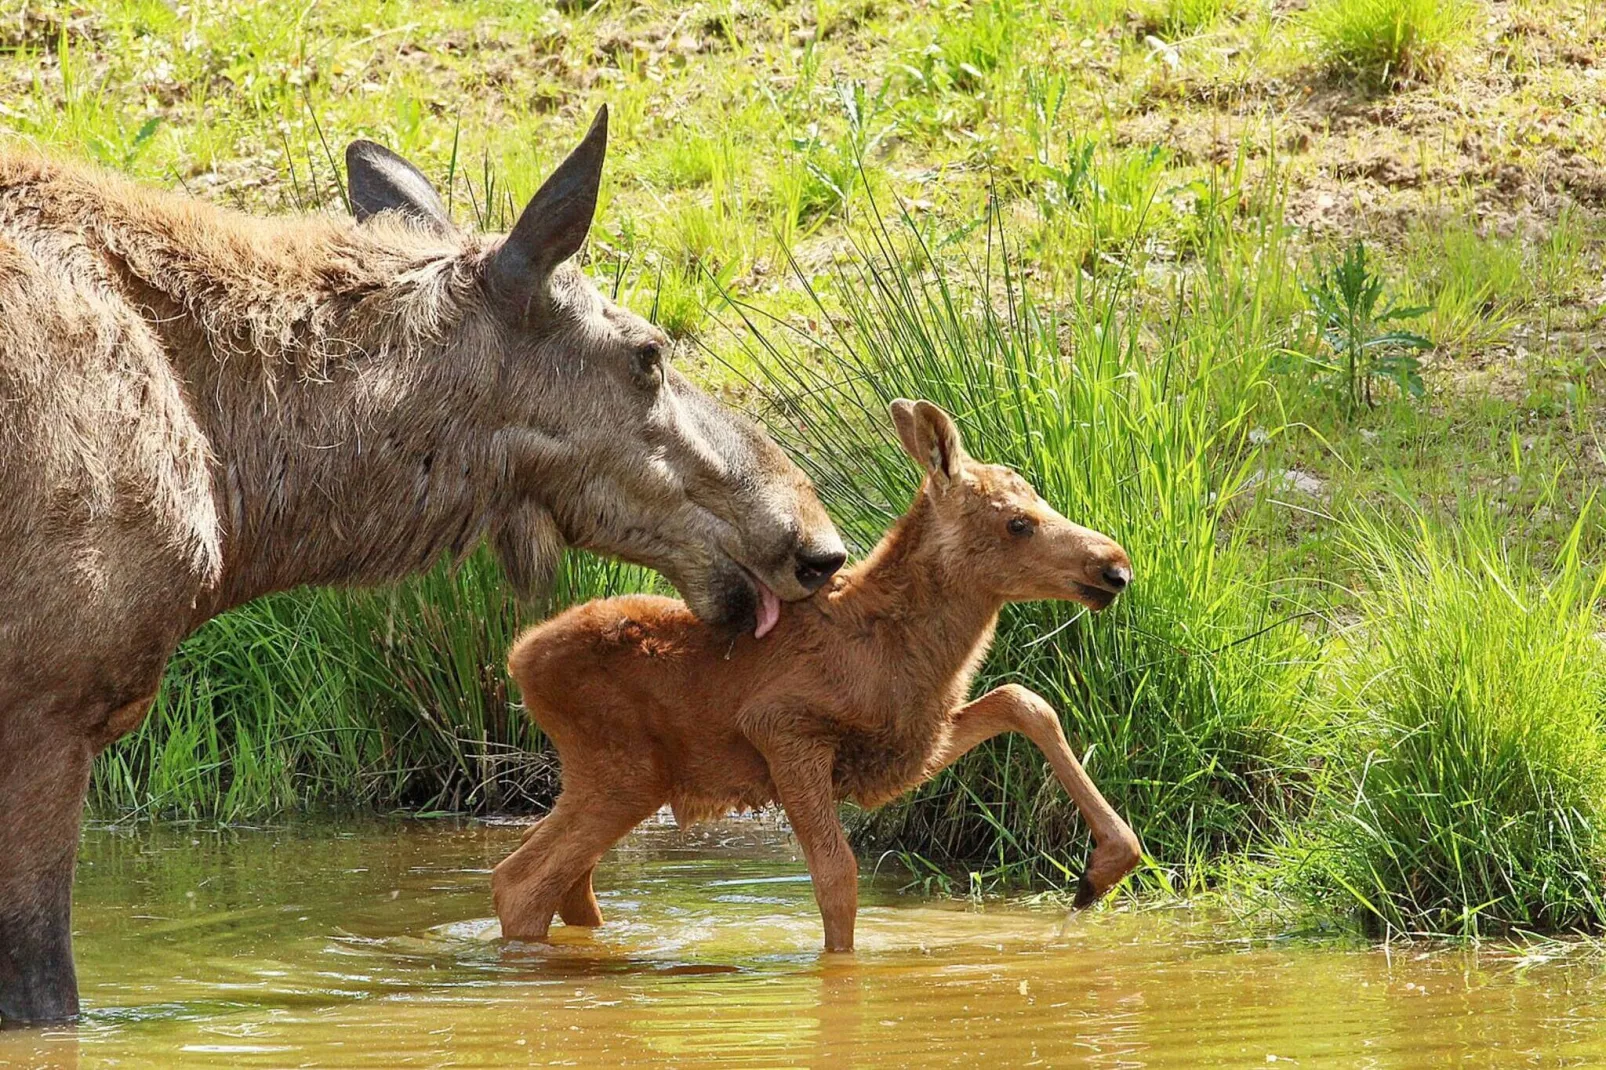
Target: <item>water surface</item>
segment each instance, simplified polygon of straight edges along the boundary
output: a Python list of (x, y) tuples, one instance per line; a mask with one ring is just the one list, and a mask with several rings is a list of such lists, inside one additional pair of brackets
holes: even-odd
[(608, 925), (594, 933), (556, 928), (555, 947), (505, 946), (490, 915), (488, 869), (518, 843), (519, 826), (452, 822), (369, 822), (338, 826), (210, 832), (171, 828), (86, 833), (75, 917), (85, 1022), (74, 1031), (0, 1031), (0, 1064), (143, 1067), (437, 1066), (1012, 1067), (1307, 1066), (1606, 1065), (1606, 974), (1595, 955), (1491, 949), (1397, 949), (1244, 937), (1242, 927), (1187, 910), (1077, 914), (1025, 901), (973, 905), (898, 895), (896, 878), (865, 879), (855, 956), (825, 956), (805, 871), (788, 836), (759, 822), (731, 823), (683, 834), (663, 825), (641, 829), (603, 864), (596, 883)]

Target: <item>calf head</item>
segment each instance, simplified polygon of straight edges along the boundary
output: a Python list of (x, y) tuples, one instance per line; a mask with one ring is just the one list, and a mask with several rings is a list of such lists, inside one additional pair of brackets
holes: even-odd
[(610, 300), (569, 260), (581, 247), (594, 215), (607, 141), (607, 111), (603, 108), (581, 143), (543, 184), (506, 237), (481, 240), (458, 234), (429, 181), (408, 162), (372, 143), (356, 142), (347, 152), (351, 200), (359, 220), (391, 211), (462, 245), (464, 264), (475, 275), (477, 300), (458, 327), (465, 350), (488, 351), (494, 382), (484, 421), (503, 472), (493, 543), (515, 583), (531, 589), (547, 578), (563, 543), (656, 568), (674, 583), (697, 616), (712, 622), (755, 626), (761, 633), (774, 623), (779, 599), (800, 600), (822, 585), (845, 559), (842, 543), (801, 470), (753, 423), (716, 403), (669, 363), (669, 340), (658, 328)]
[(1106, 608), (1133, 578), (1126, 551), (1109, 537), (1069, 521), (1045, 502), (1025, 479), (1007, 467), (976, 462), (965, 453), (958, 428), (948, 414), (930, 402), (898, 399), (889, 407), (903, 449), (927, 472), (921, 493), (928, 498), (934, 527), (929, 533), (948, 572), (1004, 601), (1073, 600), (1096, 610)]

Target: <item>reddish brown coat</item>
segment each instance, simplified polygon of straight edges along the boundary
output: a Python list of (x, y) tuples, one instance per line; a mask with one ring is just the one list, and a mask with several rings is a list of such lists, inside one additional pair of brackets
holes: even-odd
[(929, 472), (912, 506), (865, 561), (843, 572), (811, 599), (784, 605), (773, 633), (761, 639), (701, 625), (677, 600), (643, 596), (621, 597), (576, 607), (520, 637), (508, 662), (530, 714), (552, 740), (562, 760), (564, 790), (554, 810), (496, 871), (493, 884), (505, 935), (544, 938), (554, 911), (573, 925), (599, 922), (589, 871), (611, 843), (667, 801), (682, 823), (778, 801), (785, 807), (808, 858), (824, 917), (828, 948), (852, 947), (853, 861), (835, 814), (835, 802), (849, 797), (869, 807), (883, 804), (934, 774), (983, 739), (1002, 731), (1021, 730), (1039, 745), (1093, 827), (1097, 844), (1084, 895), (1100, 895), (1137, 863), (1137, 839), (1091, 785), (1066, 744), (1057, 716), (1042, 699), (1017, 686), (1003, 687), (966, 706), (964, 701), (1006, 601), (1062, 597), (1103, 609), (1130, 578), (1130, 565), (1121, 546), (1056, 514), (1016, 472), (967, 459), (951, 419), (930, 403), (897, 402), (892, 411), (902, 444)]

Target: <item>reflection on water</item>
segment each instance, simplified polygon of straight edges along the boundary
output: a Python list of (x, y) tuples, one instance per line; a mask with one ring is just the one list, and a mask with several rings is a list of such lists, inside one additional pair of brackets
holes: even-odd
[(821, 956), (819, 922), (802, 865), (787, 838), (755, 822), (732, 823), (684, 835), (664, 826), (640, 830), (598, 869), (597, 891), (609, 924), (594, 933), (556, 928), (553, 947), (503, 945), (489, 916), (489, 868), (518, 843), (519, 826), (399, 822), (255, 831), (92, 831), (85, 836), (77, 898), (78, 963), (87, 1020), (73, 1032), (0, 1031), (0, 1064), (153, 1067), (417, 1066), (480, 1065), (816, 1067), (1255, 1066), (1593, 1065), (1606, 1064), (1606, 979), (1593, 956), (1557, 961), (1501, 949), (1382, 950), (1235, 938), (1236, 930), (1181, 911), (1066, 915), (1058, 908), (989, 903), (984, 909), (897, 896), (894, 882), (865, 881), (856, 955)]

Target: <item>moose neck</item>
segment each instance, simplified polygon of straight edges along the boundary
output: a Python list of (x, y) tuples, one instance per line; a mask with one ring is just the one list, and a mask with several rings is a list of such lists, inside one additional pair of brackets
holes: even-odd
[(307, 584), (368, 584), (396, 579), (473, 548), (491, 525), (505, 468), (495, 449), (494, 428), (480, 425), (494, 398), (497, 345), (489, 318), (478, 314), (479, 291), (473, 269), (473, 252), (399, 225), (356, 226), (316, 217), (281, 223), (207, 214), (219, 233), (180, 244), (148, 233), (110, 235), (107, 245), (121, 280), (147, 309), (214, 457), (213, 494), (223, 532), (223, 572), (202, 617), (270, 592)]
[(937, 529), (935, 511), (924, 487), (907, 513), (893, 526), (864, 561), (844, 577), (843, 605), (878, 621), (885, 636), (919, 658), (919, 669), (938, 685), (957, 679), (966, 687), (989, 647), (1004, 600), (955, 574), (949, 563), (957, 548), (942, 546), (943, 534)]

